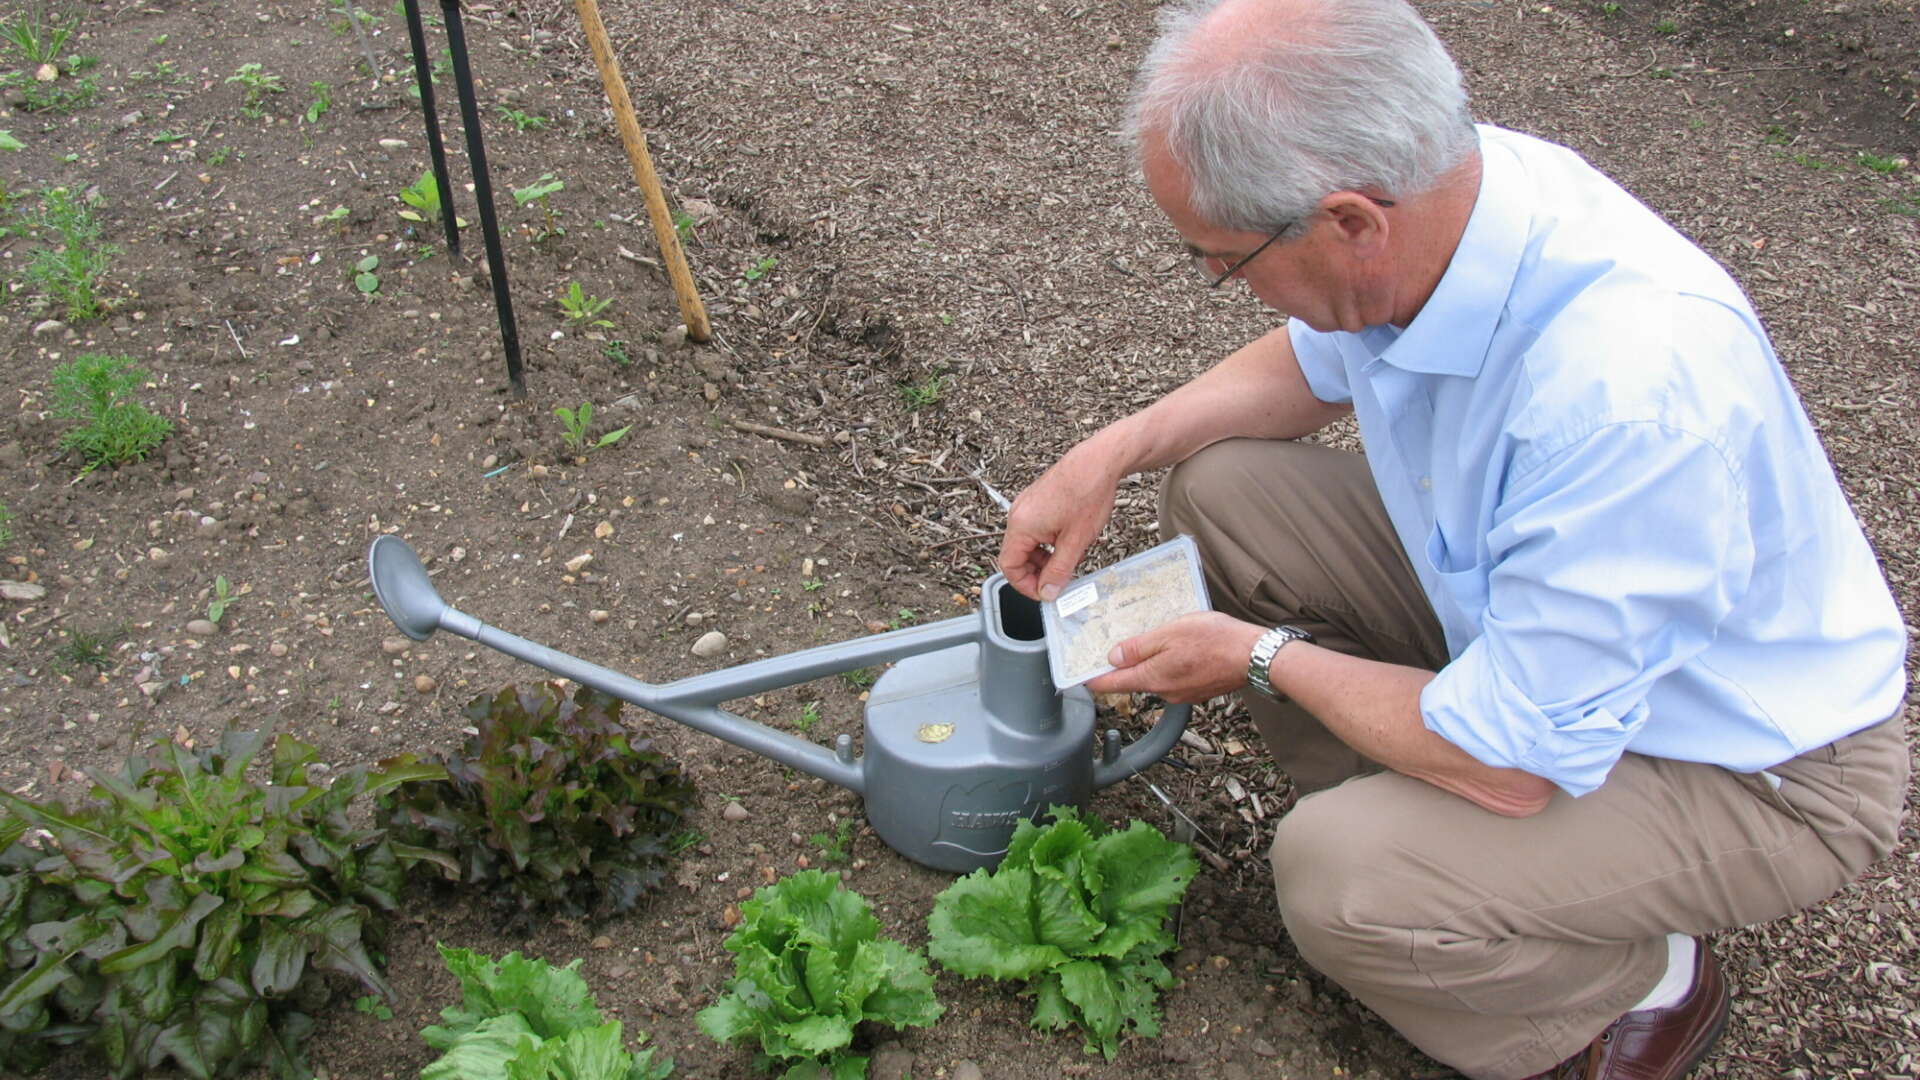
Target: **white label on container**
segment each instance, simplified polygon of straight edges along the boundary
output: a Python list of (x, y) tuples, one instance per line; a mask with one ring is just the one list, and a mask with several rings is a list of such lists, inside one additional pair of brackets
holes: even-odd
[(1088, 583), (1061, 596), (1056, 603), (1056, 613), (1061, 618), (1067, 618), (1098, 600), (1096, 584)]

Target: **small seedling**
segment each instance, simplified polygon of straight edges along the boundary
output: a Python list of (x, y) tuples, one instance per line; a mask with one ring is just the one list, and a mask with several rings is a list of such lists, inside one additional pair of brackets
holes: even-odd
[(1607, 16), (1612, 16), (1618, 14), (1621, 9), (1621, 5), (1611, 0), (1600, 5), (1602, 13)]
[(750, 266), (743, 272), (743, 276), (746, 281), (756, 281), (766, 276), (777, 266), (779, 261), (777, 257), (769, 256), (759, 260)]
[(228, 607), (236, 597), (231, 593), (228, 581), (223, 575), (217, 575), (207, 610), (207, 619), (216, 625), (220, 624)]
[(1657, 79), (1664, 80), (1673, 78), (1674, 72), (1669, 68), (1662, 66), (1655, 66), (1649, 73), (1650, 77)]
[(21, 87), (24, 98), (21, 108), (24, 112), (34, 113), (38, 112), (67, 113), (75, 112), (91, 104), (97, 90), (97, 83), (95, 79), (89, 77), (78, 79), (70, 87), (54, 83), (29, 80)]
[(11, 151), (20, 151), (25, 149), (25, 144), (15, 137), (10, 130), (0, 129), (0, 150)]
[(947, 383), (944, 375), (932, 375), (918, 383), (904, 383), (899, 386), (903, 404), (908, 411), (915, 411), (936, 404), (940, 399)]
[(1779, 125), (1768, 126), (1767, 131), (1763, 138), (1764, 145), (1781, 146), (1788, 145), (1793, 141), (1792, 137)]
[(401, 210), (398, 215), (404, 219), (417, 222), (437, 222), (440, 218), (442, 211), (438, 186), (434, 173), (430, 170), (422, 173), (417, 182), (399, 191), (399, 198), (414, 210)]
[(864, 690), (873, 686), (877, 680), (878, 674), (871, 668), (861, 668), (842, 673), (840, 677), (852, 688), (856, 690)]
[(394, 1014), (378, 995), (368, 994), (356, 998), (353, 1004), (356, 1011), (373, 1017), (382, 1021), (387, 1021), (393, 1019)]
[(586, 293), (578, 282), (570, 282), (567, 292), (558, 299), (559, 307), (570, 325), (609, 328), (614, 326), (613, 321), (598, 317), (612, 303), (611, 298), (599, 298)]
[(803, 733), (810, 732), (819, 722), (821, 718), (818, 702), (808, 702), (803, 705), (800, 717), (794, 721), (794, 726)]
[(247, 63), (241, 65), (234, 74), (225, 80), (228, 84), (239, 83), (243, 88), (243, 100), (241, 112), (251, 118), (258, 118), (264, 115), (264, 103), (269, 95), (282, 93), (286, 90), (279, 76), (265, 73), (260, 63)]
[(9, 544), (13, 540), (14, 536), (11, 524), (15, 517), (14, 513), (4, 504), (0, 504), (0, 547)]
[(331, 210), (314, 216), (313, 223), (317, 225), (333, 223), (345, 220), (351, 213), (345, 205), (340, 205)]
[(1880, 204), (1882, 208), (1892, 213), (1902, 216), (1920, 218), (1920, 195), (1908, 195), (1901, 198), (1882, 200)]
[(92, 667), (98, 672), (105, 672), (113, 667), (112, 649), (126, 635), (123, 628), (113, 627), (99, 630), (85, 630), (76, 628), (67, 632), (65, 641), (55, 649), (52, 665), (60, 674), (69, 674), (80, 667)]
[(304, 114), (307, 124), (317, 124), (331, 106), (331, 85), (327, 82), (315, 80), (309, 84), (314, 97)]
[(1907, 163), (1905, 159), (1895, 156), (1885, 156), (1863, 151), (1857, 155), (1857, 163), (1868, 170), (1883, 174), (1889, 174), (1904, 168)]
[(551, 126), (552, 121), (546, 117), (528, 113), (518, 109), (501, 105), (496, 107), (497, 111), (519, 131), (541, 130)]
[(899, 609), (896, 617), (889, 622), (890, 629), (898, 629), (915, 624), (919, 617), (917, 613), (911, 609), (903, 607)]
[(809, 592), (816, 591), (824, 587), (824, 583), (816, 578), (810, 578), (803, 581), (802, 586), (803, 590)]
[(584, 452), (610, 445), (622, 438), (632, 429), (630, 424), (603, 435), (589, 446), (587, 439), (593, 411), (592, 402), (584, 402), (576, 411), (557, 406), (554, 411), (563, 426), (563, 439), (569, 447)]
[(627, 350), (627, 342), (619, 339), (608, 341), (602, 348), (602, 355), (607, 359), (622, 366), (626, 366), (632, 364), (632, 359)]
[(1792, 160), (1803, 167), (1816, 171), (1823, 171), (1833, 167), (1831, 163), (1812, 155), (1802, 153), (1793, 155)]
[(842, 818), (833, 833), (817, 832), (810, 835), (809, 839), (819, 850), (821, 861), (828, 863), (847, 862), (850, 857), (850, 847), (853, 823), (850, 818)]
[(19, 57), (24, 66), (33, 68), (56, 63), (59, 54), (76, 26), (75, 20), (62, 23), (50, 20), (41, 5), (35, 4), (12, 21), (0, 23), (0, 41)]
[(25, 216), (22, 223), (32, 230), (46, 230), (57, 236), (57, 245), (34, 250), (26, 269), (26, 278), (63, 306), (69, 321), (85, 321), (103, 316), (107, 307), (99, 297), (100, 278), (119, 249), (100, 240), (100, 227), (89, 204), (62, 186), (42, 192), (40, 211)]
[(1671, 19), (1663, 19), (1656, 23), (1654, 27), (1656, 32), (1665, 35), (1671, 35), (1677, 33), (1679, 28), (1677, 23)]
[(152, 136), (151, 145), (165, 145), (183, 141), (191, 137), (186, 134), (164, 130)]
[(62, 437), (61, 447), (77, 451), (86, 460), (81, 476), (102, 465), (114, 466), (140, 460), (157, 447), (172, 430), (171, 422), (148, 409), (136, 396), (148, 376), (130, 357), (87, 354), (57, 366), (51, 374), (52, 413), (56, 418), (76, 421), (80, 424)]
[(556, 223), (556, 214), (551, 205), (550, 196), (564, 189), (564, 182), (558, 179), (551, 173), (544, 173), (533, 184), (512, 190), (517, 205), (524, 207), (530, 203), (537, 203), (544, 215), (545, 225), (541, 232), (535, 236), (536, 242), (565, 233)]
[(668, 840), (668, 849), (670, 854), (677, 855), (703, 842), (705, 837), (701, 831), (688, 829), (675, 834)]
[(374, 272), (380, 265), (380, 256), (370, 254), (357, 261), (354, 265), (353, 282), (361, 294), (376, 295), (380, 287), (380, 280)]
[(221, 146), (212, 151), (209, 155), (208, 160), (209, 165), (217, 167), (226, 164), (232, 154), (231, 147)]
[(682, 245), (689, 243), (696, 225), (696, 220), (692, 214), (684, 210), (678, 210), (672, 214), (672, 223)]

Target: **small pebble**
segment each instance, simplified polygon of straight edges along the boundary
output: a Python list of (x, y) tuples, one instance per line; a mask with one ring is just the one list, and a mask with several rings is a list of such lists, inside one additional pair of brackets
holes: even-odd
[(156, 567), (165, 567), (172, 556), (166, 550), (156, 546), (149, 549), (147, 553), (147, 557), (150, 564)]
[(218, 626), (208, 619), (196, 619), (187, 623), (185, 629), (191, 635), (199, 637), (211, 637), (218, 633)]
[(744, 806), (736, 801), (730, 801), (722, 811), (722, 817), (729, 822), (740, 822), (748, 819), (750, 815)]
[(66, 324), (56, 319), (49, 319), (36, 324), (31, 331), (32, 336), (38, 337), (56, 333), (66, 329)]
[(693, 645), (692, 650), (693, 655), (703, 658), (709, 658), (719, 655), (728, 647), (728, 640), (725, 634), (716, 630), (707, 632)]
[(953, 1080), (984, 1080), (982, 1072), (979, 1066), (970, 1060), (962, 1060), (955, 1065), (951, 1075)]
[(288, 655), (290, 649), (283, 643), (276, 641), (269, 645), (268, 650), (271, 655), (277, 658), (282, 658)]
[(414, 686), (417, 692), (424, 694), (432, 693), (437, 685), (434, 679), (426, 675), (419, 675), (414, 678)]
[(408, 652), (411, 647), (411, 641), (405, 637), (393, 636), (382, 639), (381, 650), (388, 655), (400, 655)]
[(610, 617), (610, 612), (603, 609), (594, 609), (589, 612), (589, 616), (591, 621), (596, 624), (603, 624), (609, 621)]
[(577, 574), (593, 561), (592, 553), (583, 553), (567, 561), (564, 565), (568, 572)]
[[(704, 621), (705, 617), (703, 613), (697, 611), (687, 612), (684, 620), (688, 625), (693, 626), (701, 625)], [(1920, 634), (1915, 635), (1920, 637)]]

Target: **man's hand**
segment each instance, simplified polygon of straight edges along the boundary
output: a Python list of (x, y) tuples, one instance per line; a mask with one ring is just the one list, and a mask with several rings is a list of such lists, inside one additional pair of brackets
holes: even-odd
[(1071, 579), (1081, 558), (1110, 518), (1120, 475), (1110, 455), (1087, 442), (1077, 445), (1013, 501), (999, 558), (999, 567), (1016, 590), (1032, 599), (1052, 600)]
[(1246, 685), (1247, 667), (1253, 646), (1266, 629), (1216, 611), (1192, 613), (1117, 645), (1109, 659), (1118, 669), (1085, 684), (1094, 693), (1138, 691), (1152, 693), (1174, 703), (1196, 703), (1241, 689)]

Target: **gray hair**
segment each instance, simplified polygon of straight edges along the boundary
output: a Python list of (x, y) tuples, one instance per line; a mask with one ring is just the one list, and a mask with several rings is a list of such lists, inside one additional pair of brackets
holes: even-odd
[(1405, 0), (1318, 0), (1301, 8), (1297, 24), (1222, 62), (1208, 55), (1221, 50), (1197, 31), (1223, 0), (1189, 0), (1161, 14), (1161, 33), (1141, 65), (1127, 127), (1137, 155), (1144, 135), (1157, 132), (1191, 182), (1190, 206), (1204, 221), (1224, 229), (1265, 232), (1307, 218), (1326, 194), (1342, 190), (1376, 191), (1387, 196), (1425, 193), (1478, 145), (1459, 71), (1430, 27)]

